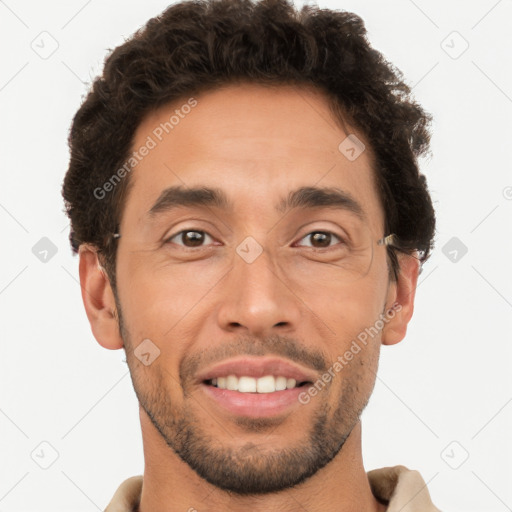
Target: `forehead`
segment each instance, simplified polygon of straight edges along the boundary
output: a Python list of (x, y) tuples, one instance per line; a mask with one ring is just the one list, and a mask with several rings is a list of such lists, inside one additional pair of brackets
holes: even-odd
[(139, 152), (144, 146), (151, 147), (134, 167), (131, 173), (132, 186), (126, 202), (123, 222), (142, 222), (164, 190), (172, 186), (222, 188), (231, 205), (255, 217), (268, 214), (290, 191), (305, 187), (333, 187), (346, 192), (361, 204), (366, 215), (377, 227), (382, 224), (382, 213), (375, 185), (371, 150), (365, 141), (365, 148), (356, 159), (349, 159), (342, 151), (350, 141), (347, 136), (354, 133), (363, 142), (365, 137), (347, 124), (344, 129), (333, 117), (326, 97), (316, 90), (289, 86), (269, 87), (253, 84), (227, 86), (190, 98), (186, 97), (156, 110), (146, 117), (136, 131), (132, 149)]

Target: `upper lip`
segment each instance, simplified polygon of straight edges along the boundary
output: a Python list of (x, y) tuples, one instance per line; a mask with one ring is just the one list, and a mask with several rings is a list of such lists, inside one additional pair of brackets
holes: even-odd
[(317, 376), (314, 373), (303, 368), (294, 363), (275, 357), (256, 357), (242, 356), (235, 358), (229, 359), (209, 367), (197, 375), (198, 380), (201, 382), (228, 375), (234, 375), (238, 377), (245, 376), (256, 378), (262, 377), (267, 375), (280, 376), (294, 379), (298, 382), (313, 382)]

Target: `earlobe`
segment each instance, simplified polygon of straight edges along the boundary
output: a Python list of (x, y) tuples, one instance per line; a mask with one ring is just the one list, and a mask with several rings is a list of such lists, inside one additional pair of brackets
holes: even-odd
[(87, 316), (91, 326), (92, 333), (99, 344), (105, 348), (112, 350), (123, 348), (123, 342), (119, 332), (117, 312), (114, 295), (109, 279), (99, 261), (97, 251), (94, 247), (87, 244), (82, 244), (79, 249), (79, 273), (82, 297)]
[(400, 270), (397, 281), (390, 288), (386, 304), (386, 314), (388, 321), (383, 328), (381, 342), (385, 345), (392, 345), (398, 343), (405, 337), (407, 330), (407, 326), (412, 317), (414, 309), (414, 301), (420, 267), (420, 262), (417, 258), (407, 254), (401, 253), (398, 256)]

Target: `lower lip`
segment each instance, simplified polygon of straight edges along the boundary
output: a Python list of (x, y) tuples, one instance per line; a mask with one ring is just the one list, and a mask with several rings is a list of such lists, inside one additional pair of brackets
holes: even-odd
[(202, 387), (209, 397), (213, 399), (217, 404), (229, 412), (239, 416), (252, 417), (252, 418), (271, 417), (285, 412), (293, 406), (301, 405), (297, 398), (307, 387), (303, 386), (285, 390), (268, 393), (244, 393), (225, 389), (221, 389), (214, 386), (202, 383)]

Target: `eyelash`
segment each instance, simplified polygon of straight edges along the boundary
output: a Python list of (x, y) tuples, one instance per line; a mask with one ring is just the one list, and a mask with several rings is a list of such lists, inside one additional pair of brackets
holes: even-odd
[[(213, 239), (213, 237), (203, 230), (190, 229), (186, 229), (178, 232), (165, 239), (164, 243), (167, 244), (173, 243), (172, 240), (177, 237), (185, 233), (191, 232), (198, 233), (202, 233), (208, 236)], [(300, 239), (300, 241), (312, 235), (317, 233), (326, 234), (333, 236), (338, 239), (341, 243), (345, 244), (346, 242), (344, 238), (331, 231), (327, 230), (313, 230)], [(176, 244), (188, 251), (193, 251), (205, 248), (205, 246), (193, 247), (187, 247), (180, 244)], [(335, 246), (330, 246), (325, 248), (321, 248), (309, 247), (312, 249), (318, 251), (326, 251), (330, 250)]]

